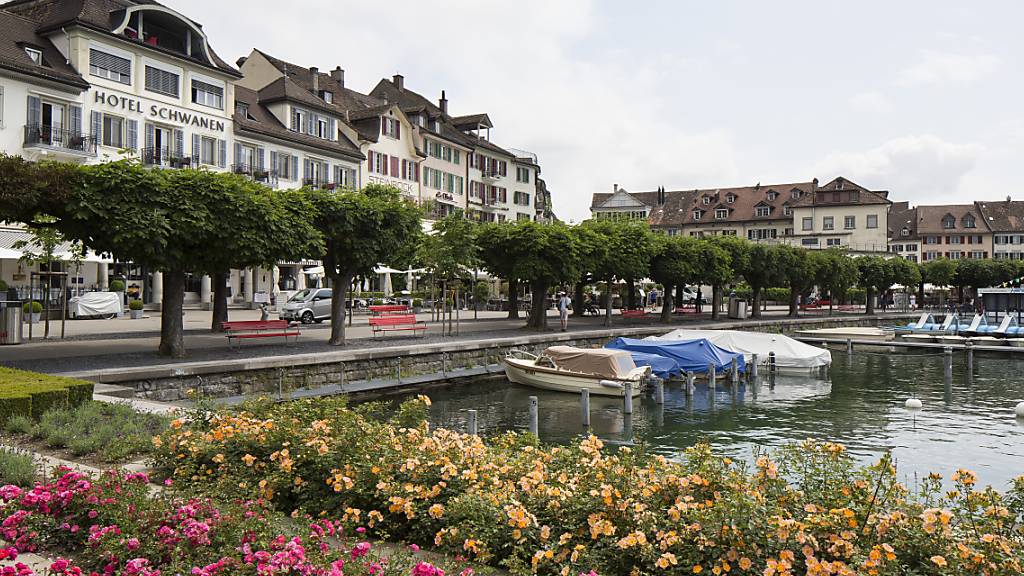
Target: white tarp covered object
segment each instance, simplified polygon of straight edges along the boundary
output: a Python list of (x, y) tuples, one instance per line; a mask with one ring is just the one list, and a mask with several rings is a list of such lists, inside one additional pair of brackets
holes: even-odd
[(70, 318), (97, 317), (116, 315), (122, 311), (119, 293), (109, 292), (89, 292), (76, 297), (71, 298), (68, 302), (68, 313)]
[(751, 363), (753, 354), (758, 355), (758, 363), (762, 365), (767, 363), (769, 352), (775, 352), (776, 366), (779, 370), (794, 371), (811, 371), (831, 364), (831, 355), (828, 350), (809, 345), (781, 334), (763, 333), (727, 330), (704, 330), (678, 329), (661, 336), (653, 336), (645, 339), (650, 340), (690, 340), (704, 338), (721, 348), (735, 352), (743, 353), (746, 361)]

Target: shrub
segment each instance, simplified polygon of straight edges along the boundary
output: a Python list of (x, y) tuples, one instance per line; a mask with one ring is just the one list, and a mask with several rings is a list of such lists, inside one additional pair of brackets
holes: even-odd
[(23, 487), (30, 487), (36, 481), (36, 468), (31, 453), (5, 447), (0, 447), (0, 486), (7, 484)]
[(790, 292), (788, 288), (772, 287), (765, 290), (764, 298), (768, 300), (780, 303), (788, 303)]
[(593, 435), (569, 447), (540, 447), (530, 435), (505, 434), (490, 441), (429, 426), (422, 420), (426, 401), (405, 402), (389, 422), (371, 418), (381, 405), (350, 410), (338, 399), (318, 399), (285, 403), (254, 402), (237, 409), (197, 410), (193, 417), (179, 420), (159, 440), (153, 463), (173, 477), (180, 488), (246, 499), (263, 498), (280, 510), (339, 516), (348, 526), (364, 526), (379, 536), (434, 543), (442, 550), (508, 568), (513, 574), (578, 574), (593, 570), (601, 574), (709, 573), (770, 574), (1018, 574), (1024, 560), (1024, 535), (1017, 529), (1024, 520), (1024, 476), (1005, 494), (977, 487), (974, 474), (963, 469), (952, 476), (952, 491), (931, 475), (912, 492), (904, 486), (889, 455), (870, 467), (858, 467), (841, 445), (809, 441), (768, 454), (758, 454), (752, 466), (714, 455), (706, 443), (690, 448), (678, 462), (625, 447), (611, 452)]
[(125, 462), (139, 455), (148, 453), (152, 448), (152, 438), (167, 429), (168, 419), (163, 416), (136, 412), (129, 404), (111, 404), (94, 400), (75, 407), (61, 407), (45, 412), (29, 432), (33, 438), (44, 440), (50, 448), (66, 448), (76, 456), (96, 456), (101, 460), (112, 463)]
[(8, 286), (6, 282), (4, 280), (0, 279), (0, 292), (5, 292), (8, 290)]
[(35, 314), (39, 314), (43, 312), (43, 307), (41, 303), (34, 300), (30, 302), (26, 302), (23, 306), (23, 313), (28, 314), (30, 313)]
[(123, 281), (118, 279), (110, 280), (108, 288), (110, 292), (124, 292), (125, 288), (125, 285)]
[(28, 415), (37, 419), (48, 409), (60, 406), (76, 406), (92, 398), (94, 384), (90, 382), (8, 368), (0, 367), (0, 425), (4, 425), (10, 417), (17, 415)]
[(4, 430), (10, 433), (19, 434), (29, 434), (31, 431), (34, 424), (33, 420), (28, 415), (22, 414), (18, 414), (8, 419), (4, 426)]
[(135, 311), (144, 310), (144, 302), (140, 299), (133, 299), (129, 301), (128, 306), (129, 309)]
[(419, 298), (414, 298), (412, 304), (414, 308), (419, 308), (423, 306), (423, 300)]

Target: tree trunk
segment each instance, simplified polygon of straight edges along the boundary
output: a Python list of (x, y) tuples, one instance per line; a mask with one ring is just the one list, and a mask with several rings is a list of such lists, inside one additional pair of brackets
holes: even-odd
[(661, 321), (666, 323), (671, 321), (674, 310), (673, 289), (673, 285), (666, 284), (664, 290), (663, 301), (663, 305), (661, 313)]
[(532, 303), (528, 320), (527, 327), (537, 330), (545, 330), (547, 327), (546, 301), (548, 286), (540, 283), (531, 283)]
[(573, 317), (581, 318), (585, 315), (584, 300), (584, 281), (580, 278), (574, 287), (573, 306)]
[(917, 307), (920, 309), (924, 307), (925, 287), (925, 283), (923, 279), (919, 284), (918, 291), (917, 303)]
[(215, 272), (212, 276), (211, 280), (213, 283), (213, 296), (211, 326), (211, 331), (217, 333), (223, 332), (222, 323), (228, 321), (228, 292), (226, 283), (227, 277), (227, 272)]
[(874, 287), (867, 287), (865, 292), (866, 298), (866, 314), (869, 315), (874, 314), (875, 310), (874, 301)]
[(833, 294), (830, 289), (828, 293), (829, 299), (829, 311), (828, 315), (831, 317), (833, 314), (833, 305), (834, 301)]
[(164, 294), (161, 312), (161, 335), (159, 349), (161, 355), (180, 358), (185, 356), (185, 349), (183, 339), (183, 304), (186, 274), (182, 271), (165, 271), (164, 276)]
[(519, 319), (518, 300), (519, 281), (516, 279), (509, 279), (509, 304), (508, 319)]
[(612, 324), (612, 303), (613, 299), (612, 290), (612, 280), (610, 277), (606, 282), (605, 307), (605, 314), (604, 325), (610, 327)]
[(789, 302), (789, 311), (788, 316), (793, 318), (798, 317), (799, 313), (798, 299), (800, 295), (800, 291), (795, 288), (796, 287), (791, 287), (790, 291)]
[(335, 346), (342, 346), (346, 344), (345, 307), (345, 302), (347, 295), (348, 288), (352, 281), (353, 273), (346, 273), (340, 276), (332, 276), (331, 329), (331, 334), (328, 344)]
[(762, 295), (760, 287), (752, 286), (752, 299), (753, 297), (751, 317), (758, 319), (762, 318), (762, 308), (761, 310)]
[(713, 292), (712, 299), (712, 320), (720, 320), (720, 312), (722, 301), (722, 286), (719, 284), (713, 284), (712, 287)]
[(695, 312), (699, 314), (703, 311), (702, 302), (702, 294), (701, 285), (697, 284), (695, 287), (695, 295), (694, 302)]
[(636, 306), (635, 301), (635, 282), (633, 278), (627, 278), (626, 283), (627, 293), (625, 301), (625, 309), (633, 310)]

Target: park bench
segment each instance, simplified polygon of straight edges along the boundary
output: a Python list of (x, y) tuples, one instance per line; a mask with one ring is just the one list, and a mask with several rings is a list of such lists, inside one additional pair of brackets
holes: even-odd
[(409, 307), (405, 305), (372, 305), (368, 307), (374, 316), (384, 316), (397, 314), (402, 315), (409, 313)]
[(686, 305), (676, 307), (674, 311), (675, 314), (679, 314), (696, 313), (696, 306), (692, 304)]
[(300, 333), (298, 326), (292, 324), (286, 320), (256, 320), (254, 321), (231, 321), (222, 323), (222, 327), (230, 343), (234, 343), (236, 340), (262, 338), (284, 337), (286, 342), (288, 337), (295, 337), (296, 341)]
[(621, 316), (626, 319), (645, 318), (649, 316), (646, 310), (641, 309), (631, 310), (625, 310), (625, 309), (621, 311)]
[(415, 314), (400, 315), (396, 314), (379, 316), (369, 318), (369, 324), (375, 337), (379, 334), (391, 331), (421, 331), (424, 336), (427, 328), (426, 321), (417, 321)]

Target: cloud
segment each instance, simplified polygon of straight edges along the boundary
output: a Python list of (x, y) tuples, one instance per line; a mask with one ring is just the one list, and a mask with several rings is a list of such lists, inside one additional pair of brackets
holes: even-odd
[(814, 172), (825, 182), (838, 175), (843, 175), (867, 187), (889, 190), (891, 199), (930, 204), (966, 201), (974, 199), (963, 193), (965, 179), (975, 168), (986, 147), (976, 143), (959, 144), (946, 141), (936, 136), (927, 134), (903, 136), (887, 141), (875, 148), (860, 152), (836, 152), (828, 155), (817, 164)]
[(853, 109), (866, 112), (883, 112), (890, 109), (891, 105), (887, 97), (880, 92), (870, 91), (856, 94), (849, 99), (849, 104)]
[(947, 53), (930, 50), (922, 50), (918, 62), (904, 69), (898, 74), (897, 83), (902, 86), (912, 86), (946, 84), (969, 84), (991, 74), (997, 70), (1001, 63), (1000, 59), (992, 54), (980, 54), (970, 55)]

